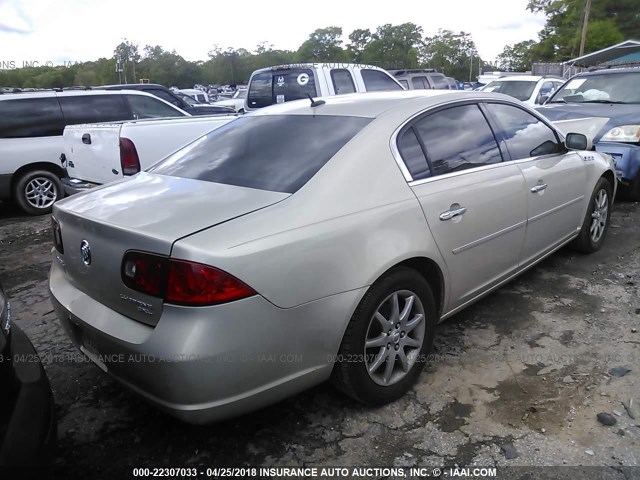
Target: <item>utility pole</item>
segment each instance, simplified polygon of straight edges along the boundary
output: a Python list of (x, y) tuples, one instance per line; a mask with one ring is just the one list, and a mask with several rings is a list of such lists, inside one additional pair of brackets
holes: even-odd
[(584, 20), (582, 30), (580, 49), (579, 53), (579, 57), (582, 57), (584, 54), (584, 49), (585, 45), (588, 26), (588, 21), (590, 12), (591, 4), (591, 0), (586, 0), (585, 7), (584, 16)]

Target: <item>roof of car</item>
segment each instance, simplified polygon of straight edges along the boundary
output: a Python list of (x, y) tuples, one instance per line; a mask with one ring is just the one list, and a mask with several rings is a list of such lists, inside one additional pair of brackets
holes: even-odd
[(413, 90), (358, 93), (314, 98), (314, 100), (322, 100), (326, 102), (316, 107), (311, 106), (310, 100), (306, 99), (287, 102), (266, 107), (252, 112), (246, 115), (328, 115), (376, 118), (387, 112), (394, 110), (400, 111), (405, 109), (407, 113), (449, 101), (472, 99), (499, 99), (514, 102), (513, 98), (503, 94), (483, 92), (473, 92), (458, 90), (438, 90), (417, 89)]
[(91, 87), (93, 89), (106, 89), (121, 90), (121, 89), (138, 90), (145, 89), (150, 87), (159, 88), (167, 88), (162, 85), (158, 84), (144, 83), (146, 84), (120, 84), (106, 85)]
[(47, 90), (45, 91), (24, 92), (18, 93), (12, 93), (0, 95), (0, 100), (5, 100), (31, 98), (54, 97), (84, 96), (101, 95), (121, 95), (124, 93), (133, 95), (152, 96), (151, 94), (144, 92), (132, 90), (119, 90), (115, 91), (95, 90), (73, 90), (59, 91)]
[(365, 64), (359, 64), (336, 62), (326, 62), (324, 63), (301, 63), (277, 65), (256, 69), (253, 73), (269, 71), (274, 71), (291, 69), (296, 68), (306, 68), (310, 69), (315, 68), (325, 68), (342, 69), (357, 68), (368, 69), (383, 70), (379, 67)]
[(576, 75), (582, 76), (601, 75), (613, 74), (632, 73), (636, 73), (640, 74), (640, 67), (628, 67), (626, 68), (603, 68), (595, 70), (583, 72)]
[(530, 81), (528, 82), (534, 81), (538, 81), (543, 79), (565, 81), (565, 79), (558, 77), (550, 76), (528, 75), (519, 75), (515, 76), (506, 76), (497, 78), (491, 81)]

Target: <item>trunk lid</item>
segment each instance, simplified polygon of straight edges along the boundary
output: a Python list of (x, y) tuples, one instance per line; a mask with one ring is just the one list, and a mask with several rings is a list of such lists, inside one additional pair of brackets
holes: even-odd
[(63, 136), (67, 170), (69, 177), (101, 184), (123, 177), (121, 173), (119, 142), (122, 123), (110, 123), (108, 124), (90, 124), (70, 126), (65, 128)]
[[(266, 207), (287, 198), (288, 194), (220, 184), (189, 179), (143, 173), (129, 180), (125, 180), (65, 199), (55, 204), (53, 214), (60, 226), (64, 251), (62, 256), (69, 281), (86, 294), (121, 314), (150, 325), (155, 325), (161, 316), (163, 300), (129, 289), (121, 280), (121, 265), (125, 251), (136, 250), (169, 256), (174, 242), (199, 231)], [(86, 249), (90, 252), (87, 260)]]

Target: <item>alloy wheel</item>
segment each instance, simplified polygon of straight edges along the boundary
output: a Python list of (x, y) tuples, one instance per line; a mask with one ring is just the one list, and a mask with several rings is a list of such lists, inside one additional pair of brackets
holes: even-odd
[(379, 306), (370, 321), (365, 340), (365, 364), (370, 378), (378, 385), (387, 386), (397, 383), (405, 377), (417, 361), (424, 341), (425, 329), (425, 310), (418, 296), (413, 292), (406, 290), (400, 290), (389, 295)]
[(593, 211), (591, 215), (592, 220), (590, 228), (590, 237), (593, 243), (597, 243), (601, 238), (605, 232), (608, 216), (608, 195), (606, 189), (601, 189), (597, 194), (594, 201)]
[(51, 179), (44, 177), (36, 177), (29, 181), (25, 187), (25, 197), (28, 203), (35, 208), (42, 209), (49, 208), (56, 201), (58, 194), (56, 186)]

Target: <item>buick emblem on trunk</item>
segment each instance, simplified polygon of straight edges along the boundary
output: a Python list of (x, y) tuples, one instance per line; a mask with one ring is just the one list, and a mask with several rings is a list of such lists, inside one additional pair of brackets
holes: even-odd
[(84, 240), (82, 240), (80, 248), (81, 253), (82, 257), (83, 263), (88, 266), (91, 264), (91, 252), (90, 247), (88, 241)]

